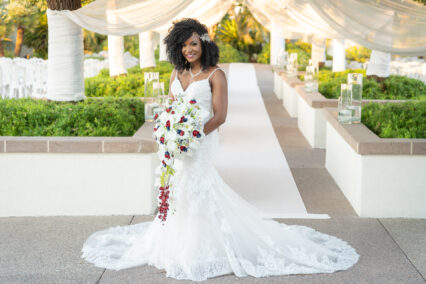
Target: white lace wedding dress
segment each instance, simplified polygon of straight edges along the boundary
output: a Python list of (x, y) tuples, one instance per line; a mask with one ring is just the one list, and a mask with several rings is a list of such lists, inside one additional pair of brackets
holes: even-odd
[[(201, 281), (211, 277), (232, 273), (240, 277), (250, 275), (256, 277), (275, 275), (310, 273), (328, 273), (349, 268), (358, 261), (359, 256), (353, 248), (344, 241), (304, 226), (282, 224), (270, 219), (264, 219), (261, 212), (236, 194), (222, 179), (213, 165), (213, 159), (218, 147), (218, 131), (216, 130), (205, 137), (201, 146), (193, 156), (178, 162), (174, 188), (176, 199), (176, 212), (168, 215), (167, 220), (163, 226), (157, 217), (152, 221), (126, 226), (119, 226), (95, 233), (88, 238), (82, 249), (82, 257), (97, 266), (116, 270), (149, 264), (166, 271), (166, 276), (181, 279)], [(200, 106), (212, 113), (209, 78), (191, 83), (184, 91), (179, 80), (175, 79), (171, 86), (173, 94), (194, 95)]]

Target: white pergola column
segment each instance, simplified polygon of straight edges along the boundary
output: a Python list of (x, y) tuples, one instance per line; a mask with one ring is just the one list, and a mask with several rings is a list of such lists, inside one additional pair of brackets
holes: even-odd
[(47, 10), (48, 24), (48, 59), (47, 99), (58, 101), (77, 101), (85, 98), (84, 91), (84, 70), (83, 51), (84, 49), (82, 28), (61, 14), (54, 11)]
[(334, 72), (345, 71), (346, 67), (345, 47), (345, 43), (344, 39), (333, 39), (333, 66), (332, 71)]
[(145, 32), (139, 33), (139, 42), (140, 64), (140, 68), (151, 67), (152, 67), (156, 66), (155, 61), (154, 42), (153, 40), (154, 36), (154, 32), (152, 31), (147, 31), (149, 32)]
[(372, 75), (376, 75), (380, 77), (388, 77), (390, 74), (390, 70), (391, 54), (375, 50), (372, 50), (369, 63), (368, 62), (366, 74), (367, 76)]
[(277, 58), (281, 49), (284, 48), (285, 48), (285, 39), (277, 34), (276, 32), (272, 31), (270, 33), (270, 64), (272, 65), (276, 65), (277, 63)]
[(168, 61), (166, 49), (166, 45), (163, 42), (163, 41), (166, 36), (166, 34), (164, 33), (158, 33), (160, 34), (159, 43), (159, 61)]
[(108, 50), (109, 70), (110, 76), (115, 76), (123, 74), (127, 74), (127, 71), (125, 67), (124, 58), (124, 40), (123, 36), (108, 35)]
[(325, 62), (326, 60), (326, 40), (323, 38), (316, 38), (314, 37), (312, 41), (312, 45), (311, 58), (312, 59), (317, 62)]

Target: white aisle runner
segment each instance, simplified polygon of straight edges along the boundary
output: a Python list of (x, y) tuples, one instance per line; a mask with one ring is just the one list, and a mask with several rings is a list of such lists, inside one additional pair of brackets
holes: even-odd
[(238, 64), (230, 64), (228, 83), (228, 113), (226, 121), (219, 129), (220, 141), (220, 149), (215, 161), (215, 165), (226, 183), (242, 197), (265, 213), (268, 217), (279, 218), (329, 218), (328, 214), (308, 214), (293, 178), (289, 167), (273, 129), (258, 86), (254, 66), (250, 64)]

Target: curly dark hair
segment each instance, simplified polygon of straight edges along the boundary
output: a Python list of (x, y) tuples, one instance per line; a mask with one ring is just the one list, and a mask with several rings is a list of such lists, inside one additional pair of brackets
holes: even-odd
[[(207, 27), (199, 22), (198, 20), (190, 18), (186, 18), (184, 19), (173, 22), (173, 26), (169, 29), (168, 34), (164, 39), (164, 43), (166, 46), (167, 55), (169, 60), (175, 67), (178, 71), (188, 70), (190, 66), (182, 54), (182, 44), (191, 37), (194, 32), (200, 36), (208, 32)], [(202, 48), (202, 54), (200, 60), (202, 69), (205, 70), (211, 66), (215, 66), (219, 60), (219, 50), (217, 45), (212, 41), (206, 41), (200, 40)]]

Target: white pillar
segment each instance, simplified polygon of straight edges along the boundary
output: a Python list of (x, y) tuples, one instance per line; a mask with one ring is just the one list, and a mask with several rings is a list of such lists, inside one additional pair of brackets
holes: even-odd
[(163, 41), (166, 36), (166, 34), (164, 33), (158, 33), (160, 34), (159, 47), (159, 61), (168, 61), (166, 50), (166, 46)]
[(346, 66), (345, 47), (345, 43), (344, 39), (333, 39), (333, 66), (332, 71), (335, 72), (343, 71), (346, 69), (345, 64)]
[(55, 11), (47, 10), (48, 22), (48, 59), (47, 99), (58, 101), (77, 101), (85, 98), (84, 91), (84, 85), (83, 36), (82, 28), (60, 13), (56, 13)]
[(322, 38), (316, 38), (314, 37), (312, 41), (312, 45), (311, 58), (312, 59), (317, 62), (325, 62), (326, 60), (326, 40)]
[(278, 35), (276, 32), (272, 31), (271, 30), (270, 37), (270, 64), (272, 65), (276, 65), (277, 63), (277, 58), (281, 49), (284, 48), (285, 48), (285, 39)]
[(388, 77), (390, 74), (390, 70), (391, 54), (375, 50), (372, 50), (369, 63), (368, 62), (367, 68), (366, 75), (376, 75), (380, 77)]
[(145, 32), (139, 33), (139, 42), (140, 64), (140, 68), (151, 67), (152, 67), (156, 66), (155, 61), (154, 42), (153, 40), (154, 36), (154, 32), (152, 31), (148, 31), (150, 32)]
[(124, 41), (123, 36), (108, 35), (108, 50), (109, 70), (110, 76), (115, 76), (123, 74), (127, 74), (127, 71), (125, 67), (124, 58)]

